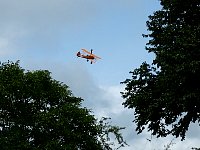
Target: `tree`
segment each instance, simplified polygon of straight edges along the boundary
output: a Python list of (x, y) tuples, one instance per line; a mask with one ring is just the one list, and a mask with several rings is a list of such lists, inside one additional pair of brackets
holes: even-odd
[(184, 139), (190, 123), (200, 121), (200, 48), (200, 0), (160, 0), (162, 9), (155, 12), (148, 18), (147, 25), (149, 33), (142, 36), (149, 38), (149, 42), (147, 43), (146, 50), (155, 54), (155, 58), (151, 65), (145, 62), (138, 68), (130, 72), (132, 75), (132, 79), (127, 79), (121, 83), (126, 84), (125, 90), (122, 94), (122, 96), (126, 101), (122, 104), (126, 107), (135, 109), (135, 119), (134, 121), (137, 125), (136, 132), (141, 133), (146, 127), (154, 135), (160, 137), (164, 137), (170, 134), (176, 137), (181, 137), (183, 141)]
[(51, 78), (50, 72), (46, 70), (30, 71), (26, 71), (19, 66), (19, 62), (14, 63), (10, 62), (0, 64), (0, 149), (5, 150), (27, 149), (34, 150), (40, 149), (48, 150), (52, 149), (65, 150), (112, 150), (109, 139), (105, 136), (111, 133), (117, 136), (116, 137), (121, 147), (125, 143), (119, 131), (123, 129), (117, 126), (105, 125), (105, 119), (98, 122), (88, 109), (84, 107), (81, 107), (81, 98), (74, 97), (68, 86)]

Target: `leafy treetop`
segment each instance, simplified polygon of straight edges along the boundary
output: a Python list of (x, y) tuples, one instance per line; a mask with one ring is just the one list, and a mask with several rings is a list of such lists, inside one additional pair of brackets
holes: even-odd
[(149, 34), (142, 36), (149, 38), (149, 42), (147, 43), (146, 50), (155, 54), (155, 58), (151, 65), (145, 62), (138, 68), (130, 72), (132, 75), (132, 79), (128, 79), (123, 82), (126, 86), (125, 90), (122, 94), (123, 98), (127, 100), (122, 104), (126, 107), (135, 109), (135, 118), (134, 122), (138, 125), (136, 129), (140, 134), (147, 126), (149, 132), (150, 130), (153, 135), (157, 135), (159, 137), (164, 137), (171, 134), (177, 137), (181, 137), (183, 140), (191, 122), (200, 121), (200, 44), (200, 0), (159, 0), (162, 6), (161, 10), (156, 11), (153, 15), (149, 16), (147, 23)]
[(111, 150), (111, 144), (108, 137), (104, 136), (110, 133), (114, 133), (121, 147), (125, 143), (119, 131), (124, 128), (122, 128), (105, 124), (106, 119), (100, 122), (98, 122), (88, 109), (81, 107), (81, 103), (82, 99), (73, 96), (67, 85), (66, 85), (51, 78), (50, 72), (46, 70), (30, 71), (26, 71), (20, 67), (18, 63), (6, 62), (8, 63), (1, 63), (0, 68), (0, 149), (5, 150), (27, 149), (34, 150), (40, 149), (48, 150), (52, 149), (65, 150), (76, 150), (80, 149), (85, 150)]

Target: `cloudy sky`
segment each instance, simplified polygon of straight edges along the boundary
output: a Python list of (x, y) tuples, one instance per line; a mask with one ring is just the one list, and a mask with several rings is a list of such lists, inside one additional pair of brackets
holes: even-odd
[[(153, 12), (161, 8), (158, 0), (63, 0), (0, 0), (0, 57), (3, 62), (8, 60), (15, 61), (20, 60), (20, 65), (24, 68), (28, 70), (46, 69), (50, 71), (55, 79), (66, 83), (70, 88), (75, 96), (84, 98), (83, 105), (92, 110), (97, 117), (106, 116), (112, 118), (112, 124), (127, 128), (123, 132), (124, 137), (130, 146), (122, 149), (125, 150), (131, 150), (135, 149), (140, 150), (163, 150), (170, 141), (174, 143), (171, 149), (182, 150), (194, 147), (198, 147), (199, 131), (198, 125), (191, 125), (190, 130), (185, 141), (181, 143), (180, 139), (174, 139), (170, 137), (158, 139), (145, 132), (137, 136), (135, 130), (135, 125), (131, 122), (134, 118), (132, 110), (125, 109), (122, 105), (123, 100), (120, 94), (124, 87), (119, 83), (130, 77), (129, 71), (138, 67), (143, 61), (151, 62), (154, 54), (150, 54), (145, 51), (145, 45), (148, 39), (143, 39), (142, 34), (148, 33), (145, 23)], [(82, 49), (80, 48), (93, 49), (95, 54), (103, 58), (92, 65), (85, 60), (75, 57), (76, 53)], [(151, 142), (147, 140), (151, 138)]]

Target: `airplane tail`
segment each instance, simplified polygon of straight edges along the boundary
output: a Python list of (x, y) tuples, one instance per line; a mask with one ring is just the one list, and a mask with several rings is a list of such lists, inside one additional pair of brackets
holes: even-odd
[(80, 51), (78, 52), (77, 53), (77, 57), (81, 57), (81, 55)]

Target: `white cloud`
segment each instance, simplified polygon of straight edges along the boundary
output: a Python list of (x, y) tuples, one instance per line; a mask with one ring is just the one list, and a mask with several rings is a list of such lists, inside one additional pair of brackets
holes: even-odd
[[(168, 145), (173, 150), (177, 150), (190, 149), (193, 147), (199, 147), (199, 143), (198, 141), (200, 137), (199, 133), (200, 129), (198, 124), (191, 124), (191, 126), (186, 137), (186, 140), (182, 141), (181, 140), (180, 138), (176, 138), (172, 136), (169, 136), (165, 138), (157, 138), (153, 136), (151, 136), (150, 132), (145, 131), (142, 133), (138, 135), (135, 130), (136, 129), (136, 125), (132, 122), (134, 119), (134, 114), (133, 110), (129, 110), (123, 107), (122, 104), (123, 100), (121, 96), (120, 92), (123, 91), (124, 86), (120, 85), (110, 86), (103, 86), (101, 85), (96, 93), (90, 93), (99, 97), (92, 100), (98, 99), (99, 101), (106, 102), (106, 106), (105, 107), (99, 106), (97, 105), (102, 102), (99, 102), (95, 103), (89, 107), (94, 108), (94, 113), (98, 116), (100, 117), (104, 115), (112, 118), (111, 122), (113, 125), (117, 125), (122, 127), (126, 127), (126, 129), (122, 131), (124, 138), (130, 146), (122, 148), (122, 150), (130, 150), (134, 149), (141, 150), (150, 150), (148, 149), (162, 150), (166, 149)], [(85, 99), (86, 101), (89, 99)]]
[(74, 0), (75, 1), (55, 0), (28, 0), (30, 1), (23, 0), (17, 1), (11, 0), (3, 1), (5, 0), (0, 0), (0, 16), (1, 20), (0, 27), (0, 54), (10, 54), (14, 52), (20, 56), (20, 54), (25, 56), (27, 54), (31, 56), (31, 53), (40, 53), (41, 51), (48, 52), (52, 52), (56, 53), (60, 47), (64, 36), (66, 36), (73, 31), (75, 35), (88, 24), (94, 16), (95, 12), (95, 7), (94, 2), (90, 1)]

